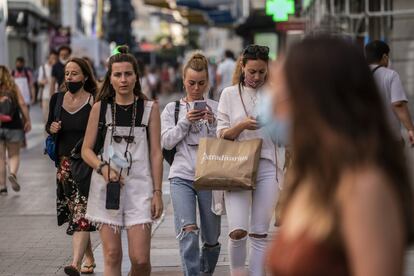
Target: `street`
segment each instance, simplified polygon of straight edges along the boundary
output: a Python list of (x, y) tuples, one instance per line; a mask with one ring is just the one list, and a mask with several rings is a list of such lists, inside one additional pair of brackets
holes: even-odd
[[(35, 105), (31, 110), (33, 125), (33, 130), (28, 136), (28, 148), (22, 151), (21, 166), (18, 176), (22, 189), (18, 194), (9, 189), (9, 195), (0, 197), (0, 276), (22, 275), (65, 275), (62, 268), (70, 263), (72, 251), (71, 238), (65, 234), (66, 226), (58, 227), (56, 223), (55, 194), (55, 169), (52, 163), (43, 153), (43, 143), (44, 139), (43, 128), (41, 123), (39, 106)], [(169, 197), (169, 186), (167, 180), (168, 167), (166, 166), (164, 174), (164, 194), (165, 212), (163, 218), (154, 224), (151, 252), (152, 275), (181, 275), (179, 250), (174, 231), (172, 209)], [(222, 233), (221, 237), (222, 249), (215, 276), (229, 275), (227, 248), (226, 242), (227, 225), (226, 218), (222, 217)], [(91, 234), (97, 266), (95, 270), (95, 275), (103, 275), (103, 261), (102, 248), (98, 233)], [(405, 276), (414, 275), (414, 250), (409, 250), (407, 254), (407, 262)], [(123, 232), (124, 255), (122, 267), (123, 275), (127, 275), (129, 268), (129, 260), (127, 254), (126, 236)], [(165, 106), (165, 102), (161, 101), (161, 106)]]

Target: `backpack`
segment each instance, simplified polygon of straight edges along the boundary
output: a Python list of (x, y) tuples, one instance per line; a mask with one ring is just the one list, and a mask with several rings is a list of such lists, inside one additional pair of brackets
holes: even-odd
[[(55, 135), (49, 134), (45, 141), (45, 145), (44, 154), (47, 154), (50, 158), (51, 160), (55, 162), (55, 166), (58, 167), (58, 161), (56, 149), (56, 140), (57, 136), (58, 135), (54, 134)], [(56, 102), (54, 108), (54, 121), (58, 121), (60, 120), (61, 110), (65, 93), (60, 92), (55, 96), (57, 97)]]
[(5, 123), (11, 122), (13, 117), (13, 116), (17, 110), (17, 106), (16, 102), (9, 93), (6, 93), (6, 95), (0, 97), (0, 122)]
[[(93, 169), (86, 163), (84, 161), (81, 156), (81, 151), (83, 143), (83, 138), (81, 138), (74, 147), (71, 151), (70, 160), (70, 169), (73, 179), (77, 185), (80, 193), (82, 195), (88, 196), (90, 183)], [(94, 149), (95, 154), (99, 155), (102, 151), (105, 139), (106, 129), (106, 125), (105, 117), (107, 106), (107, 102), (102, 100), (101, 102), (99, 119), (97, 136), (95, 144)]]
[[(176, 153), (176, 147), (172, 148), (174, 149), (168, 150), (167, 150), (163, 148), (162, 153), (164, 158), (170, 166), (171, 166), (174, 160), (174, 157)], [(175, 110), (174, 115), (175, 121), (175, 125), (177, 124), (178, 120), (180, 105), (180, 101), (178, 100), (176, 101), (175, 102)]]

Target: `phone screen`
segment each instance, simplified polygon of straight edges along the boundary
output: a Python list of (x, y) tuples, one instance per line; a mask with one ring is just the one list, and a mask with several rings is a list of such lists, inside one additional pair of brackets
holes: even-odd
[(206, 109), (207, 104), (206, 101), (195, 101), (194, 104), (194, 109), (197, 110), (202, 110)]

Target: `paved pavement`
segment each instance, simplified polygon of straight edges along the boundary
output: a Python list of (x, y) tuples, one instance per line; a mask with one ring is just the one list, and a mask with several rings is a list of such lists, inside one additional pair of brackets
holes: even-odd
[[(36, 276), (63, 275), (63, 267), (70, 263), (72, 250), (70, 237), (65, 234), (65, 227), (58, 227), (56, 223), (55, 198), (55, 169), (51, 161), (42, 153), (44, 137), (42, 125), (40, 121), (40, 111), (37, 106), (31, 109), (34, 123), (34, 129), (28, 136), (28, 149), (22, 151), (22, 159), (21, 168), (18, 174), (18, 179), (22, 186), (21, 192), (15, 194), (10, 188), (8, 197), (0, 197), (0, 276), (16, 275), (21, 276), (32, 275)], [(166, 208), (166, 212), (161, 222), (154, 229), (152, 243), (151, 256), (153, 268), (153, 275), (182, 275), (180, 267), (180, 260), (177, 241), (175, 239), (171, 204), (169, 204), (168, 185), (164, 185)], [(228, 275), (228, 258), (226, 246), (226, 237), (227, 227), (226, 218), (223, 216), (222, 225), (223, 223), (221, 241), (223, 245), (218, 267), (215, 276)], [(103, 275), (103, 263), (102, 250), (98, 233), (92, 233), (92, 241), (97, 262), (96, 275)], [(405, 276), (414, 275), (414, 250), (407, 251), (407, 266)], [(123, 276), (129, 271), (128, 255), (124, 253)], [(165, 168), (165, 175), (169, 168)]]

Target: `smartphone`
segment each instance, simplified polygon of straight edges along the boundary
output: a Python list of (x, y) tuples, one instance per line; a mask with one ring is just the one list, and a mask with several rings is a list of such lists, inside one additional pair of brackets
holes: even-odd
[(106, 209), (117, 210), (119, 209), (120, 199), (120, 190), (121, 186), (119, 182), (118, 181), (114, 182), (113, 183), (112, 181), (107, 184), (106, 199)]
[(207, 106), (207, 102), (204, 100), (197, 100), (199, 101), (194, 101), (194, 109), (197, 110), (205, 110)]

